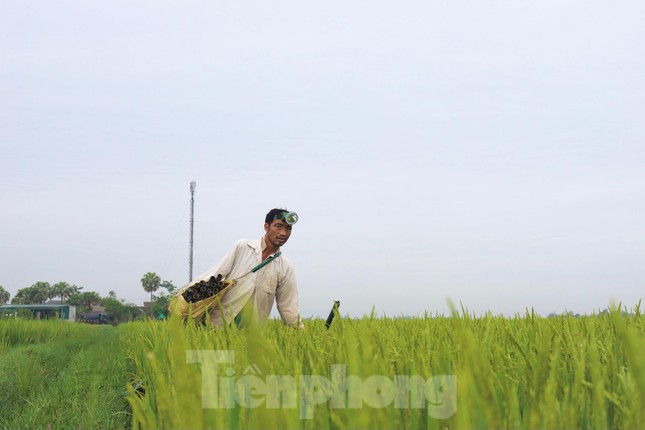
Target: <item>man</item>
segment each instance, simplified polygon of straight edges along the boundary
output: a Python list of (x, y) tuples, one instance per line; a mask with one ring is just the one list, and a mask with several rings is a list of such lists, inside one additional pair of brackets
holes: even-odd
[[(244, 325), (244, 321), (249, 318), (256, 318), (259, 323), (264, 323), (269, 316), (275, 300), (283, 322), (289, 326), (303, 328), (300, 318), (297, 286), (293, 267), (291, 263), (281, 255), (281, 248), (288, 240), (291, 234), (293, 225), (297, 220), (297, 215), (284, 209), (274, 208), (266, 214), (264, 227), (265, 235), (257, 240), (238, 240), (223, 259), (213, 267), (193, 281), (190, 285), (220, 274), (227, 279), (240, 279), (224, 296), (222, 300), (223, 316), (219, 308), (209, 309), (211, 321), (216, 328), (226, 323), (234, 322), (238, 325)], [(255, 272), (250, 271), (268, 258), (273, 259)]]

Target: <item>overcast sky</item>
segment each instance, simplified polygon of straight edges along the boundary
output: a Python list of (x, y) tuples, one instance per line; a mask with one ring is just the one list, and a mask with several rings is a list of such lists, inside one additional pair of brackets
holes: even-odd
[(65, 281), (105, 295), (113, 289), (121, 299), (140, 304), (148, 297), (139, 280), (149, 270), (180, 286), (188, 281), (190, 180), (196, 180), (194, 276), (214, 265), (237, 239), (261, 237), (265, 212), (276, 206), (298, 211), (300, 219), (282, 253), (295, 264), (303, 316), (326, 316), (334, 299), (341, 300), (341, 311), (357, 317), (374, 310), (390, 315), (448, 312), (448, 299), (474, 312), (513, 315), (532, 307), (541, 314), (568, 310), (585, 314), (607, 307), (613, 298), (633, 307), (645, 293), (645, 6), (642, 1), (423, 1), (387, 2), (49, 1), (1, 1), (0, 9), (0, 284), (12, 294), (39, 281)]

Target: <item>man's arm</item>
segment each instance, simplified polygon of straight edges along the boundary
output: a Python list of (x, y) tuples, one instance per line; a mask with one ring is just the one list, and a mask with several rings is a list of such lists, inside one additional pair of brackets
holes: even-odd
[(294, 271), (291, 265), (288, 263), (283, 277), (279, 280), (279, 284), (276, 290), (276, 304), (281, 317), (284, 323), (295, 328), (305, 328), (300, 318), (297, 284)]

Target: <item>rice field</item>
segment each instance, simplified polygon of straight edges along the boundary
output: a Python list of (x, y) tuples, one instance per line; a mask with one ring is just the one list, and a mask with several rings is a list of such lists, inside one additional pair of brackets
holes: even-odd
[[(130, 396), (134, 428), (286, 428), (339, 429), (374, 428), (641, 428), (645, 420), (645, 327), (639, 309), (632, 315), (613, 313), (577, 318), (570, 316), (543, 318), (531, 313), (510, 319), (488, 315), (476, 318), (464, 312), (447, 317), (337, 319), (328, 331), (321, 320), (308, 322), (305, 332), (293, 331), (275, 320), (262, 328), (242, 330), (230, 329), (215, 334), (208, 328), (187, 327), (175, 320), (167, 324), (137, 323), (122, 327), (122, 342), (138, 373), (136, 377), (149, 383), (144, 397)], [(209, 364), (204, 352), (200, 359), (188, 351), (221, 351)], [(288, 388), (276, 393), (276, 379), (294, 381)], [(404, 381), (425, 381), (421, 390), (418, 384), (397, 384)], [(341, 386), (351, 376), (355, 387)], [(343, 377), (334, 379), (333, 373), (340, 370)]]
[[(356, 319), (337, 317), (328, 331), (323, 320), (305, 320), (306, 330), (293, 330), (272, 319), (264, 327), (230, 328), (215, 332), (211, 328), (186, 324), (179, 320), (134, 322), (107, 329), (114, 333), (111, 364), (95, 369), (106, 380), (117, 378), (123, 391), (123, 410), (116, 410), (97, 426), (81, 422), (43, 421), (37, 424), (43, 428), (125, 428), (146, 429), (169, 428), (245, 429), (264, 428), (333, 429), (479, 429), (594, 428), (627, 429), (642, 428), (645, 421), (645, 319), (638, 308), (575, 318), (569, 315), (545, 319), (531, 312), (511, 318), (491, 315), (474, 316), (463, 310), (448, 316), (429, 316), (408, 319), (373, 316)], [(74, 324), (47, 326), (47, 322), (16, 321), (11, 326), (0, 320), (0, 364), (7, 353), (25, 344), (52, 344), (77, 330), (105, 337), (106, 330)], [(20, 404), (20, 396), (6, 397), (1, 407)], [(0, 429), (17, 422), (5, 420), (3, 411)]]
[(125, 355), (122, 350), (117, 329), (111, 326), (94, 326), (57, 320), (39, 321), (0, 319), (0, 429), (114, 429), (130, 427), (132, 421), (127, 402), (122, 393), (126, 392), (124, 379), (127, 374)]

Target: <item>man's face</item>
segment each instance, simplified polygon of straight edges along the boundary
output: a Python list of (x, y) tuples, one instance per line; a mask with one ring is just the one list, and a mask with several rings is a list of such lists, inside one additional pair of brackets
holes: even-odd
[(271, 224), (265, 224), (264, 226), (266, 234), (266, 241), (272, 245), (276, 247), (280, 247), (286, 243), (290, 236), (292, 230), (292, 226), (288, 224), (283, 220), (279, 219), (271, 222)]

